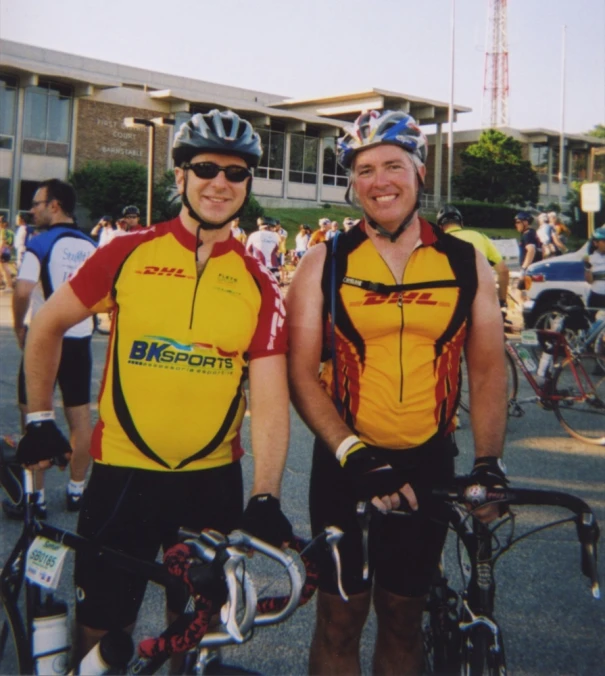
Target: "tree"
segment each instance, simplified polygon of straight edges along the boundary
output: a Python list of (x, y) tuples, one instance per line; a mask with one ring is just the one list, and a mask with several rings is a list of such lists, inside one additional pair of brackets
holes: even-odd
[(145, 167), (133, 161), (122, 160), (109, 163), (97, 162), (90, 162), (72, 174), (70, 180), (76, 190), (79, 202), (89, 210), (92, 219), (95, 220), (106, 214), (118, 217), (125, 205), (135, 204), (145, 211), (147, 188), (147, 171)]
[(492, 128), (483, 132), (477, 143), (471, 145), (461, 153), (463, 168), (461, 174), (454, 178), (454, 185), (458, 194), (462, 197), (494, 203), (508, 203), (523, 204), (527, 202), (537, 203), (539, 191), (539, 179), (530, 162), (522, 158), (522, 143)]
[(587, 134), (587, 135), (599, 138), (605, 138), (605, 124), (597, 124), (593, 129), (585, 133)]

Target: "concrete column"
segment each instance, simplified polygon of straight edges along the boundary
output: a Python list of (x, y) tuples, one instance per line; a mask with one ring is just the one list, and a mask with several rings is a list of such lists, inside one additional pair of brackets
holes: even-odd
[(435, 156), (434, 179), (434, 194), (436, 203), (440, 203), (442, 192), (442, 157), (443, 153), (442, 136), (442, 123), (437, 123), (436, 127), (435, 142)]
[(9, 207), (14, 220), (19, 209), (19, 200), (21, 176), (23, 137), (23, 129), (24, 107), (25, 91), (24, 87), (19, 86), (17, 96), (17, 104), (16, 125), (13, 149), (13, 162), (10, 191), (9, 196)]

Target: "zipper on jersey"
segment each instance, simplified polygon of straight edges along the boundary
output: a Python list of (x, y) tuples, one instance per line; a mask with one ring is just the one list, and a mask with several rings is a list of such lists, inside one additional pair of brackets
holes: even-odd
[(199, 240), (199, 234), (202, 226), (198, 226), (196, 239), (198, 240), (198, 245), (194, 252), (194, 267), (196, 278), (192, 301), (190, 318), (189, 329), (192, 330), (194, 316), (196, 299), (200, 281), (209, 262), (209, 258), (198, 273), (198, 262), (197, 255), (198, 248), (204, 243)]
[(400, 377), (400, 398), (399, 400), (401, 404), (403, 400), (403, 331), (404, 327), (403, 304), (403, 292), (400, 292), (398, 298), (397, 305), (400, 310), (401, 317), (399, 339), (399, 355)]

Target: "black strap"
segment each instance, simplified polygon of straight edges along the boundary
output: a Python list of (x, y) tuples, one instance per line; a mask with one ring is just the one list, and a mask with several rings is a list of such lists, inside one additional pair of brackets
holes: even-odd
[(340, 396), (338, 385), (337, 359), (336, 352), (336, 298), (337, 294), (336, 273), (336, 253), (338, 240), (341, 234), (338, 230), (332, 239), (330, 273), (330, 296), (331, 318), (331, 352), (333, 371), (334, 395), (336, 408), (341, 416), (343, 412), (343, 408)]
[(414, 283), (410, 284), (397, 284), (389, 285), (367, 281), (345, 276), (341, 283), (353, 286), (363, 289), (386, 295), (399, 292), (435, 288), (457, 288), (462, 285), (456, 280), (438, 280)]

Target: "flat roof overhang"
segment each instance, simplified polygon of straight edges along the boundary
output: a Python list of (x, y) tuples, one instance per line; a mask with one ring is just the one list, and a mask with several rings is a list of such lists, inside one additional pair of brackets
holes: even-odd
[[(288, 110), (302, 110), (308, 113), (312, 110), (315, 115), (331, 118), (336, 118), (341, 121), (352, 122), (361, 112), (372, 109), (386, 109), (401, 110), (412, 115), (419, 123), (424, 125), (448, 122), (449, 108), (449, 103), (443, 102), (375, 88), (367, 91), (321, 97), (301, 99), (289, 99), (269, 104), (269, 106)], [(454, 122), (457, 118), (457, 114), (472, 111), (470, 107), (454, 105)]]
[(293, 110), (287, 110), (261, 105), (256, 103), (206, 94), (202, 97), (194, 92), (181, 90), (168, 89), (148, 92), (150, 98), (163, 101), (175, 106), (186, 104), (213, 106), (230, 109), (238, 113), (244, 114), (254, 125), (269, 126), (271, 119), (278, 119), (284, 121), (290, 131), (299, 131), (304, 132), (308, 126), (318, 127), (325, 133), (333, 131), (338, 134), (345, 124), (342, 120), (332, 119)]

